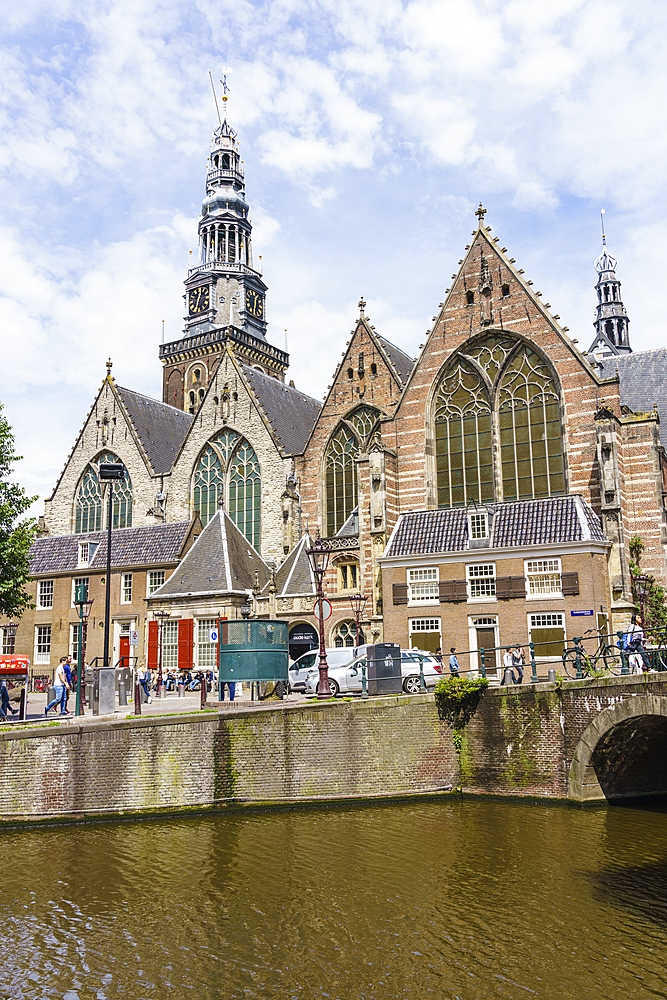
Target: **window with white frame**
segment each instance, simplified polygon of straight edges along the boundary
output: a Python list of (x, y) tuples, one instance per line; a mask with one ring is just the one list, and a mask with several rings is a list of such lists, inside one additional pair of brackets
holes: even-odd
[(547, 559), (525, 560), (525, 571), (528, 597), (562, 596), (561, 567), (561, 560), (557, 557)]
[(47, 663), (50, 661), (51, 649), (51, 625), (44, 625), (42, 626), (37, 626), (35, 630), (35, 663)]
[(69, 652), (75, 665), (78, 661), (80, 640), (81, 626), (80, 624), (70, 624), (70, 631)]
[(93, 560), (96, 552), (99, 546), (99, 543), (93, 542), (79, 542), (78, 551), (78, 567), (81, 568), (88, 567)]
[(468, 591), (470, 600), (496, 599), (495, 563), (477, 563), (467, 565)]
[(13, 655), (16, 651), (16, 629), (4, 627), (2, 630), (2, 653), (6, 655)]
[(44, 580), (38, 582), (37, 603), (38, 609), (49, 609), (53, 607), (54, 591), (54, 580)]
[(164, 621), (162, 624), (162, 671), (177, 670), (178, 666), (178, 620), (174, 621)]
[(528, 615), (530, 641), (534, 643), (535, 654), (536, 658), (561, 658), (565, 643), (564, 613), (541, 613)]
[(217, 619), (213, 618), (199, 619), (197, 623), (197, 657), (196, 661), (198, 668), (205, 669), (216, 667), (217, 663), (217, 643), (212, 642), (210, 636), (211, 630), (217, 628)]
[(408, 570), (408, 585), (409, 603), (429, 603), (438, 602), (439, 598), (439, 572), (437, 567), (433, 568), (418, 568)]
[(488, 536), (488, 517), (486, 512), (477, 512), (468, 515), (469, 537), (472, 540), (486, 539)]
[(156, 570), (154, 571), (149, 571), (148, 576), (148, 596), (152, 595), (155, 592), (165, 583), (165, 570)]
[(124, 573), (121, 578), (121, 604), (130, 604), (132, 601), (132, 593), (133, 573)]
[(434, 652), (442, 646), (441, 631), (441, 618), (417, 618), (409, 620), (410, 648), (417, 648)]
[(83, 577), (81, 578), (74, 578), (72, 582), (72, 605), (74, 608), (76, 599), (78, 595), (78, 589), (81, 585), (85, 585), (85, 590), (88, 597), (91, 595), (89, 593), (90, 589), (90, 577)]

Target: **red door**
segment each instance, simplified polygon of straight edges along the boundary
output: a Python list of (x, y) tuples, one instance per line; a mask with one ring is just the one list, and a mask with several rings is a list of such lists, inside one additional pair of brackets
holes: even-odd
[(126, 667), (130, 665), (129, 656), (130, 656), (129, 633), (120, 633), (120, 657), (122, 661), (121, 666)]

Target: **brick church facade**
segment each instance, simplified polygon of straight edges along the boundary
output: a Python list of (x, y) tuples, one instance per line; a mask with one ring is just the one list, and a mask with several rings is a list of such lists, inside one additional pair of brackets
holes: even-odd
[[(353, 644), (355, 628), (349, 597), (360, 591), (367, 599), (361, 627), (366, 642), (383, 639), (428, 648), (536, 641), (549, 651), (581, 630), (575, 616), (586, 613), (592, 626), (617, 628), (632, 612), (628, 542), (638, 534), (645, 545), (641, 568), (665, 583), (667, 464), (659, 430), (666, 408), (667, 350), (633, 353), (614, 260), (605, 247), (596, 264), (598, 301), (593, 345), (585, 354), (489, 228), (481, 205), (473, 235), (416, 360), (381, 336), (365, 313), (364, 300), (323, 404), (285, 380), (290, 357), (266, 341), (266, 286), (253, 257), (252, 232), (236, 133), (224, 122), (214, 133), (199, 231), (199, 257), (185, 279), (187, 314), (182, 338), (158, 348), (163, 370), (163, 400), (154, 400), (117, 385), (110, 367), (45, 509), (42, 534), (33, 547), (33, 581), (36, 609), (20, 621), (15, 646), (47, 670), (77, 645), (73, 581), (94, 576), (100, 596), (88, 655), (101, 654), (100, 618), (105, 586), (111, 586), (114, 658), (127, 654), (127, 633), (139, 631), (138, 658), (150, 657), (149, 622), (156, 608), (171, 611), (168, 642), (173, 666), (210, 665), (209, 623), (218, 615), (234, 618), (248, 601), (254, 614), (290, 620), (293, 656), (315, 641), (314, 586), (305, 552), (307, 536), (318, 530), (333, 550), (325, 588), (334, 610), (326, 625), (328, 646)], [(127, 471), (113, 501), (112, 524), (119, 542), (109, 582), (99, 571), (108, 509), (98, 465), (105, 460), (121, 461)], [(10, 651), (4, 622), (3, 650)]]

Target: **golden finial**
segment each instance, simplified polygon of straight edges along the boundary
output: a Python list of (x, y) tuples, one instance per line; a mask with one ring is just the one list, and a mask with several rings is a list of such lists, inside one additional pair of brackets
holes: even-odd
[(110, 358), (106, 361), (107, 375), (106, 377), (108, 381), (112, 380), (111, 374), (112, 366), (112, 362)]
[(479, 206), (475, 213), (478, 218), (478, 227), (481, 228), (484, 226), (484, 217), (487, 210), (483, 208), (481, 200)]

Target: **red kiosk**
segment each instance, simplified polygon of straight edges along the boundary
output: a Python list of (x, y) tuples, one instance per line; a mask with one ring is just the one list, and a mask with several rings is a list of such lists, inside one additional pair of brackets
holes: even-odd
[(12, 688), (22, 684), (19, 707), (20, 708), (19, 721), (25, 721), (27, 714), (27, 699), (30, 661), (29, 657), (15, 654), (0, 654), (0, 681), (11, 682)]

